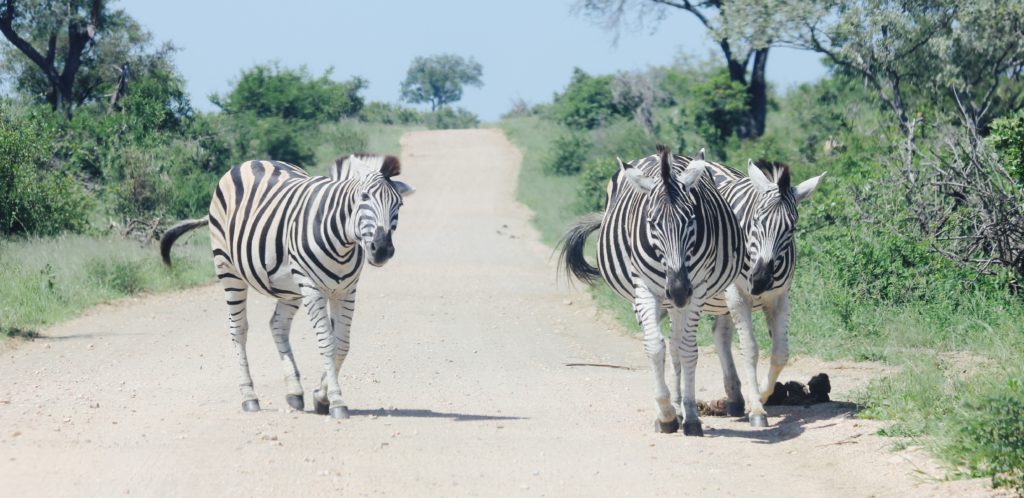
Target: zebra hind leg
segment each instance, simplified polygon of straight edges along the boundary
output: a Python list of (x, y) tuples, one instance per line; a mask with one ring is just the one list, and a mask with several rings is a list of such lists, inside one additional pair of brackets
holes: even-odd
[(732, 352), (732, 342), (734, 326), (728, 314), (715, 317), (714, 334), (715, 347), (722, 367), (724, 387), (727, 397), (727, 415), (731, 417), (742, 417), (745, 413), (745, 406), (741, 390), (741, 384), (736, 369)]
[(260, 410), (258, 398), (255, 393), (248, 362), (246, 348), (248, 327), (247, 314), (247, 294), (248, 286), (240, 279), (231, 275), (222, 275), (221, 282), (225, 291), (225, 298), (228, 306), (229, 316), (229, 330), (240, 370), (240, 380), (239, 387), (243, 398), (242, 409), (247, 412), (255, 412)]
[(279, 299), (277, 303), (274, 313), (270, 321), (270, 327), (284, 370), (287, 389), (286, 402), (291, 408), (300, 411), (304, 409), (304, 398), (299, 373), (290, 344), (289, 337), (292, 320), (299, 306), (300, 300), (289, 300)]

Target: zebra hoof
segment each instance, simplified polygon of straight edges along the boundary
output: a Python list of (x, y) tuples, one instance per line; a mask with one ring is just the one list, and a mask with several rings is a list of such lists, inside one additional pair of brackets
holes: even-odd
[(303, 395), (288, 394), (286, 397), (287, 404), (293, 409), (301, 412), (304, 408), (304, 399)]
[(683, 432), (685, 436), (693, 436), (700, 437), (704, 436), (701, 424), (698, 420), (694, 422), (685, 422), (683, 425)]
[(742, 417), (745, 413), (745, 405), (743, 401), (739, 401), (737, 402), (728, 402), (726, 407), (727, 415), (731, 417)]
[(680, 425), (678, 416), (672, 420), (668, 422), (662, 422), (658, 420), (655, 421), (655, 432), (658, 433), (667, 434), (676, 433), (679, 429)]
[(251, 400), (246, 400), (242, 403), (242, 407), (245, 412), (256, 412), (260, 411), (260, 407), (259, 403), (257, 399), (249, 399)]
[(329, 408), (330, 408), (328, 403), (324, 403), (318, 400), (314, 399), (314, 410), (316, 414), (323, 415), (329, 415)]
[(350, 416), (347, 407), (343, 405), (337, 406), (331, 406), (329, 409), (330, 417), (336, 419), (348, 419)]
[(763, 428), (768, 426), (767, 418), (765, 414), (752, 414), (749, 416), (750, 426), (755, 427)]

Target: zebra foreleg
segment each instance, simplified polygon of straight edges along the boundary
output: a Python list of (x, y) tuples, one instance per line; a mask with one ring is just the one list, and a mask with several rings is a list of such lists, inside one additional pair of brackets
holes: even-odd
[(788, 291), (775, 302), (764, 306), (764, 312), (772, 340), (772, 348), (769, 373), (760, 386), (761, 403), (766, 402), (769, 396), (773, 393), (775, 385), (782, 371), (788, 362), (789, 353), (788, 346), (788, 332), (789, 312)]
[(742, 356), (742, 372), (745, 395), (744, 397), (749, 409), (748, 416), (751, 425), (757, 427), (767, 427), (767, 415), (764, 409), (759, 390), (757, 377), (758, 347), (753, 331), (751, 314), (752, 306), (749, 297), (734, 285), (730, 285), (726, 292), (726, 299), (732, 320), (738, 329)]
[(270, 327), (284, 370), (287, 389), (286, 400), (288, 405), (297, 410), (304, 410), (304, 404), (303, 391), (298, 370), (290, 344), (289, 337), (292, 320), (299, 306), (300, 300), (282, 300), (277, 301), (276, 307), (270, 322)]
[(704, 436), (695, 397), (695, 375), (698, 357), (696, 332), (702, 307), (689, 307), (687, 308), (670, 308), (669, 313), (672, 327), (670, 343), (674, 349), (673, 356), (681, 360), (683, 382), (682, 403), (684, 436)]
[[(355, 290), (340, 300), (331, 300), (330, 306), (332, 334), (336, 342), (336, 346), (334, 359), (335, 367), (339, 373), (350, 348), (350, 332), (355, 303)], [(327, 398), (328, 386), (326, 381), (327, 377), (325, 372), (321, 379), (320, 387), (314, 392), (315, 406), (317, 413), (326, 414), (329, 406)]]
[(221, 282), (225, 289), (225, 297), (229, 312), (229, 330), (240, 370), (240, 381), (239, 386), (243, 400), (242, 406), (244, 411), (253, 412), (260, 410), (258, 399), (255, 393), (248, 362), (246, 349), (248, 326), (246, 305), (247, 301), (247, 286), (242, 280), (231, 277), (223, 277)]
[[(327, 298), (320, 290), (307, 283), (300, 286), (303, 291), (303, 302), (311, 318), (316, 335), (320, 354), (323, 361), (324, 371), (322, 385), (326, 385), (327, 390), (328, 412), (332, 418), (349, 418), (348, 410), (343, 400), (340, 386), (338, 380), (338, 371), (335, 359), (335, 355), (337, 348), (337, 341), (331, 330)], [(314, 393), (315, 400), (320, 401), (319, 393)]]
[(745, 406), (741, 390), (741, 384), (736, 369), (732, 352), (732, 342), (734, 327), (732, 320), (727, 314), (715, 318), (714, 330), (713, 334), (717, 353), (722, 367), (724, 386), (727, 397), (727, 415), (739, 418), (745, 414)]
[(658, 323), (660, 304), (644, 284), (636, 285), (635, 293), (634, 310), (644, 334), (644, 349), (651, 363), (652, 371), (654, 375), (655, 399), (657, 405), (658, 413), (655, 423), (655, 432), (666, 433), (673, 433), (679, 430), (679, 422), (677, 413), (671, 402), (669, 390), (664, 378), (665, 360), (665, 346)]

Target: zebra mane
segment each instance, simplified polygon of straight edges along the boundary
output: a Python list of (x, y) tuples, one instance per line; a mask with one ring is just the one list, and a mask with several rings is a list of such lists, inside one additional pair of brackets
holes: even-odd
[(660, 157), (660, 169), (661, 179), (669, 198), (673, 203), (681, 194), (672, 170), (671, 155), (670, 149), (665, 144), (656, 144), (656, 150)]
[(385, 155), (362, 152), (358, 152), (338, 158), (331, 169), (330, 174), (332, 180), (343, 180), (353, 178), (362, 178), (373, 172), (380, 172), (384, 177), (389, 179), (400, 174), (401, 168), (399, 159), (391, 155)]
[(778, 185), (779, 193), (784, 196), (790, 191), (791, 185), (790, 169), (787, 164), (780, 162), (772, 162), (765, 159), (759, 159), (754, 163), (765, 175), (769, 180)]

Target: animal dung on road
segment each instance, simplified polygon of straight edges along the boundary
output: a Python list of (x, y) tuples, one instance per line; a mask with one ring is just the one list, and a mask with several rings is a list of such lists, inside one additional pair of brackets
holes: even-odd
[(777, 382), (773, 393), (764, 405), (806, 405), (830, 401), (829, 393), (831, 389), (829, 377), (823, 372), (811, 378), (806, 386), (796, 381), (791, 381), (784, 384)]

